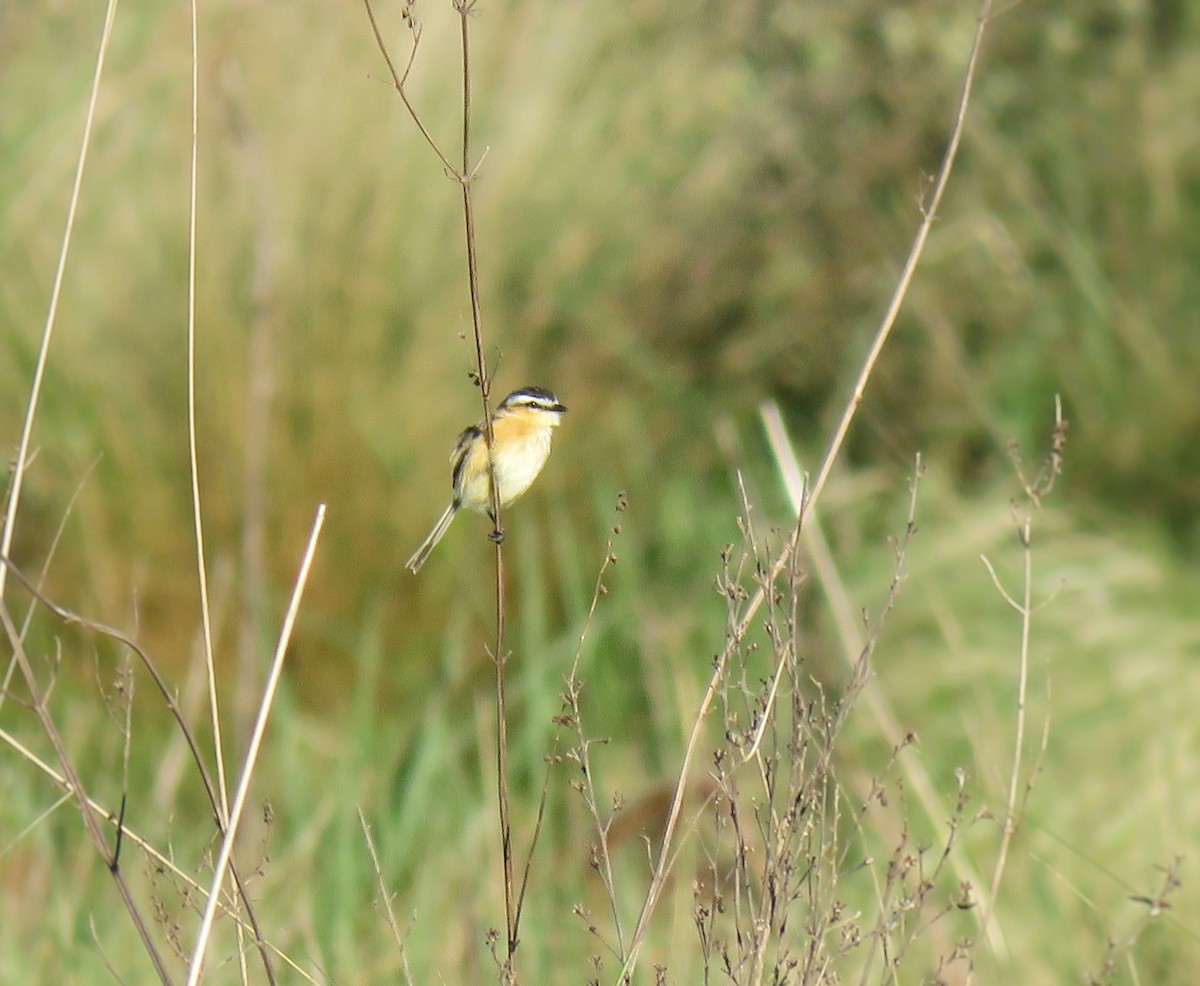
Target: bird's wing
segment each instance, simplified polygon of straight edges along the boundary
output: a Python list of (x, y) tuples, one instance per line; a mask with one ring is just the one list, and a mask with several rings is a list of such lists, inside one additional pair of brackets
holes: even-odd
[(483, 432), (479, 427), (472, 425), (463, 430), (459, 437), (450, 457), (452, 465), (452, 486), (455, 491), (459, 491), (459, 479), (466, 460), (467, 454), (473, 443), (483, 437)]

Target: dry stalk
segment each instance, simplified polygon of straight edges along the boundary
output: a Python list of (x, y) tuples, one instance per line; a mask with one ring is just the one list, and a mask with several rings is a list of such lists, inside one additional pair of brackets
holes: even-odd
[[(532, 861), (544, 820), (552, 768), (565, 758), (579, 762), (586, 786), (581, 789), (576, 782), (571, 782), (583, 795), (593, 819), (598, 838), (596, 864), (609, 901), (618, 938), (617, 954), (624, 960), (623, 934), (616, 901), (616, 894), (608, 843), (608, 832), (611, 820), (607, 823), (601, 821), (588, 754), (588, 745), (599, 741), (587, 739), (584, 734), (579, 700), (584, 685), (578, 674), (583, 652), (600, 600), (608, 591), (604, 581), (607, 570), (618, 561), (614, 550), (615, 538), (621, 534), (621, 524), (613, 523), (605, 548), (605, 555), (597, 574), (591, 601), (579, 634), (571, 667), (565, 679), (562, 697), (563, 711), (554, 718), (555, 729), (543, 779), (534, 831), (527, 854), (517, 901), (517, 912), (519, 920), (528, 888)], [(570, 728), (575, 733), (576, 745), (560, 755), (561, 730)], [(615, 512), (621, 515), (628, 507), (627, 495), (622, 490), (617, 497)]]
[[(15, 836), (10, 847), (59, 807), (75, 798), (75, 791), (67, 777), (52, 767), (7, 730), (0, 728), (0, 739), (65, 792), (63, 796)], [(130, 842), (146, 854), (156, 868), (180, 882), (189, 891), (207, 899), (208, 891), (149, 840), (127, 825), (121, 824), (124, 841)], [(299, 964), (280, 948), (261, 936), (253, 920), (254, 913), (241, 890), (240, 877), (236, 877), (247, 917), (243, 918), (237, 910), (222, 901), (217, 902), (223, 914), (241, 925), (254, 941), (273, 953), (302, 978), (315, 986), (316, 982)], [(119, 820), (119, 814), (84, 792), (84, 797), (92, 810), (115, 828)], [(10, 848), (5, 846), (0, 852), (1, 857)], [(274, 984), (273, 972), (268, 975), (268, 980)]]
[[(842, 646), (842, 654), (850, 668), (863, 647), (862, 638), (847, 591), (814, 508), (802, 533), (807, 554), (811, 561), (817, 580), (824, 590)], [(778, 406), (772, 402), (760, 406), (759, 410), (777, 464), (794, 508), (798, 514), (804, 503), (804, 478)], [(951, 838), (954, 818), (938, 793), (931, 778), (919, 758), (905, 758), (901, 766), (909, 784), (915, 791), (929, 822), (935, 826), (942, 841)], [(883, 691), (877, 687), (869, 687), (864, 690), (863, 700), (887, 741), (896, 749), (905, 743), (906, 731), (902, 729)], [(971, 863), (957, 854), (951, 864), (960, 880), (981, 895), (985, 893), (984, 884)], [(1002, 953), (1006, 950), (999, 926), (993, 926), (988, 933), (993, 949)], [(924, 469), (919, 454), (914, 475), (919, 478)]]
[(1131, 930), (1119, 938), (1109, 937), (1099, 973), (1087, 972), (1083, 981), (1089, 986), (1106, 986), (1115, 981), (1119, 963), (1124, 962), (1134, 974), (1131, 981), (1138, 982), (1132, 954), (1133, 950), (1150, 924), (1162, 919), (1172, 908), (1171, 898), (1181, 889), (1183, 856), (1176, 854), (1169, 864), (1154, 866), (1162, 875), (1159, 887), (1150, 894), (1130, 894), (1130, 900), (1144, 907)]
[(384, 879), (377, 849), (362, 807), (358, 806), (357, 810), (365, 842), (367, 846), (385, 914), (386, 920), (395, 940), (405, 980), (411, 986), (414, 982), (409, 964), (406, 944), (392, 906), (392, 895), (388, 892)]
[[(84, 128), (51, 295), (13, 469), (0, 537), (0, 600), (4, 599), (7, 586), (8, 564), (26, 471), (30, 461), (30, 447), (54, 330), (78, 208), (107, 53), (119, 0), (108, 0), (84, 124)], [(16, 659), (14, 654), (4, 676), (4, 691), (0, 691), (0, 705), (11, 680)]]
[[(113, 878), (121, 898), (134, 924), (142, 943), (160, 981), (166, 986), (173, 982), (164, 961), (150, 933), (149, 927), (136, 902), (121, 870), (119, 853), (122, 837), (122, 825), (118, 824), (114, 848), (110, 851), (100, 827), (96, 812), (86, 794), (75, 766), (49, 709), (47, 693), (41, 689), (6, 602), (0, 599), (0, 619), (29, 692), (32, 706), (54, 750), (62, 770), (80, 807), (85, 829)], [(123, 808), (118, 818), (123, 821)]]
[(375, 39), (391, 75), (392, 83), (414, 123), (449, 175), (461, 186), (468, 281), (476, 361), (475, 378), (482, 400), (484, 434), (489, 456), (491, 511), (494, 528), (490, 536), (495, 546), (495, 634), (491, 657), (495, 666), (497, 789), (505, 905), (505, 956), (502, 962), (502, 976), (506, 982), (516, 982), (515, 955), (519, 938), (520, 901), (525, 889), (518, 890), (515, 879), (508, 774), (507, 708), (505, 674), (509, 655), (505, 643), (506, 596), (500, 492), (495, 479), (492, 451), (494, 438), (491, 399), (491, 379), (485, 354), (473, 192), (475, 179), (487, 149), (478, 161), (472, 162), (472, 104), (473, 86), (470, 41), (470, 24), (475, 12), (475, 0), (454, 0), (454, 8), (460, 19), (462, 81), (461, 164), (455, 167), (433, 137), (407, 93), (406, 81), (414, 63), (421, 38), (420, 24), (414, 19), (410, 4), (402, 14), (413, 39), (404, 74), (399, 74), (384, 41), (369, 0), (364, 1)]
[[(983, 0), (976, 32), (968, 59), (958, 105), (946, 150), (929, 198), (922, 205), (923, 216), (887, 310), (879, 327), (813, 485), (805, 507), (798, 516), (792, 535), (771, 566), (763, 584), (772, 584), (790, 565), (808, 515), (819, 499), (833, 469), (880, 355), (891, 333), (916, 271), (950, 177), (964, 130), (967, 112), (983, 41), (991, 16), (991, 0)], [(630, 954), (617, 979), (618, 984), (630, 981), (653, 911), (667, 879), (672, 840), (676, 828), (691, 767), (704, 723), (711, 709), (730, 658), (739, 647), (757, 612), (767, 597), (766, 589), (760, 587), (749, 600), (738, 624), (732, 628), (725, 646), (716, 660), (714, 670), (697, 711), (682, 759), (675, 795), (654, 869), (631, 941)]]
[(1015, 445), (1011, 446), (1014, 465), (1027, 501), (1017, 518), (1017, 530), (1022, 552), (1022, 587), (1020, 600), (1007, 590), (989, 558), (980, 556), (997, 591), (1008, 605), (1019, 615), (1021, 623), (1018, 662), (1018, 685), (1013, 753), (1001, 840), (992, 875), (989, 898), (982, 909), (981, 924), (985, 929), (995, 910), (995, 902), (1013, 839), (1020, 825), (1024, 802), (1035, 781), (1048, 741), (1048, 717), (1043, 730), (1039, 763), (1026, 775), (1023, 768), (1026, 732), (1031, 630), (1034, 616), (1050, 599), (1035, 605), (1033, 601), (1033, 516), (1051, 490), (1060, 472), (1068, 425), (1062, 414), (1061, 400), (1056, 398), (1055, 421), (1048, 453), (1039, 474), (1031, 479), (1024, 475)]
[[(0, 562), (4, 563), (33, 599), (67, 625), (77, 625), (120, 643), (134, 654), (147, 672), (171, 714), (196, 766), (219, 833), (223, 835), (226, 827), (221, 822), (218, 794), (197, 739), (179, 705), (177, 696), (167, 683), (153, 659), (137, 641), (116, 629), (78, 615), (47, 598), (10, 560), (0, 556)], [(230, 872), (254, 935), (254, 942), (260, 953), (268, 981), (274, 985), (275, 979), (266, 944), (238, 868), (231, 861)], [(89, 799), (90, 804), (111, 819), (117, 817)], [(13, 738), (0, 732), (0, 737), (19, 749)], [(23, 750), (24, 756), (45, 770), (45, 766)], [(172, 864), (169, 869), (179, 873)], [(65, 785), (63, 779), (55, 782)]]
[(222, 827), (227, 824), (228, 806), (221, 724), (217, 689), (200, 492), (197, 440), (196, 373), (196, 303), (198, 163), (199, 52), (197, 2), (192, 0), (190, 10), (192, 87), (189, 198), (187, 335), (187, 388), (189, 469), (204, 658), (206, 668), (217, 787), (219, 797), (218, 810)]
[[(715, 759), (715, 775), (721, 791), (724, 815), (718, 820), (732, 832), (735, 849), (731, 875), (721, 879), (714, 869), (715, 897), (719, 902), (732, 894), (733, 941), (717, 937), (711, 916), (707, 917), (710, 952), (719, 953), (724, 973), (736, 983), (752, 986), (793, 977), (797, 983), (819, 983), (842, 954), (868, 943), (872, 951), (898, 922), (903, 911), (923, 906), (933, 884), (922, 881), (915, 892), (908, 887), (912, 864), (892, 866), (887, 884), (880, 892), (879, 920), (866, 936), (855, 931), (842, 951), (829, 942), (831, 935), (855, 927), (839, 898), (838, 883), (846, 869), (847, 847), (841, 846), (841, 798), (833, 760), (839, 737), (869, 677), (872, 653), (904, 582), (904, 561), (914, 532), (918, 484), (913, 480), (905, 533), (895, 544), (895, 569), (882, 611), (870, 627), (838, 702), (830, 706), (819, 686), (815, 698), (804, 698), (812, 689), (798, 645), (801, 627), (798, 609), (802, 574), (791, 565), (782, 584), (765, 585), (767, 614), (763, 622), (775, 668), (769, 679), (753, 685), (745, 666), (755, 644), (736, 650), (719, 690), (725, 740)], [(804, 906), (803, 948), (787, 933), (800, 901)], [(730, 577), (728, 552), (721, 586), (728, 597), (741, 586)], [(893, 856), (903, 864), (909, 857), (905, 837)], [(894, 749), (888, 772), (912, 738), (905, 738)], [(729, 624), (736, 628), (741, 617), (732, 609)], [(773, 703), (776, 707), (768, 719), (762, 718)], [(903, 908), (892, 899), (903, 895)]]
[[(213, 632), (200, 487), (196, 385), (196, 323), (199, 115), (199, 57), (198, 0), (189, 2), (191, 54), (191, 129), (189, 175), (187, 338), (186, 369), (188, 418), (187, 431), (190, 487), (196, 555), (197, 584), (200, 607), (202, 648), (205, 665), (215, 771), (219, 798), (217, 808), (220, 827), (227, 832), (230, 817), (222, 734), (222, 726), (216, 678)], [(243, 947), (238, 947), (238, 953), (243, 982), (247, 979)]]
[(303, 555), (279, 636), (275, 653), (262, 697), (232, 806), (214, 870), (212, 882), (189, 968), (188, 986), (196, 986), (200, 979), (204, 956), (216, 911), (220, 889), (229, 867), (237, 832), (281, 673), (284, 660), (325, 518), (325, 503), (318, 506), (311, 532)]

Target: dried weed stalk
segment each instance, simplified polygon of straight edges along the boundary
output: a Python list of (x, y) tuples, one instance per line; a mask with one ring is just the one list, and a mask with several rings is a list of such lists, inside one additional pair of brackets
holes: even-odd
[[(969, 900), (970, 886), (946, 892), (944, 875), (962, 824), (967, 800), (961, 782), (946, 841), (938, 847), (914, 844), (902, 809), (898, 834), (885, 861), (871, 859), (867, 815), (886, 810), (897, 789), (903, 810), (903, 782), (891, 779), (902, 751), (913, 741), (908, 735), (898, 745), (865, 797), (854, 798), (838, 769), (839, 738), (870, 677), (871, 657), (904, 581), (904, 557), (916, 529), (917, 482), (913, 480), (906, 531), (895, 543), (895, 569), (881, 613), (865, 626), (866, 640), (848, 678), (835, 689), (820, 682), (804, 655), (799, 606), (805, 575), (794, 564), (773, 580), (761, 558), (754, 555), (750, 521), (744, 521), (745, 544), (735, 563), (729, 549), (718, 586), (729, 607), (729, 634), (741, 627), (746, 596), (742, 572), (752, 566), (753, 580), (764, 593), (763, 646), (741, 635), (717, 686), (723, 741), (715, 750), (711, 772), (719, 792), (712, 811), (714, 853), (704, 882), (697, 881), (693, 910), (708, 982), (717, 977), (739, 984), (782, 983), (813, 984), (841, 980), (854, 968), (865, 983), (876, 964), (893, 976), (925, 929)], [(847, 902), (871, 897), (858, 884), (875, 888), (873, 916)], [(772, 673), (762, 678), (763, 649)]]
[(489, 452), (491, 512), (495, 527), (490, 537), (495, 545), (495, 636), (491, 655), (495, 668), (497, 755), (496, 767), (505, 908), (505, 947), (501, 961), (501, 981), (515, 983), (521, 895), (515, 877), (508, 774), (507, 708), (505, 671), (509, 656), (505, 643), (505, 575), (500, 495), (490, 458), (493, 442), (492, 381), (485, 353), (482, 309), (480, 299), (476, 230), (473, 192), (475, 179), (487, 151), (473, 161), (472, 138), (472, 73), (470, 25), (475, 11), (475, 0), (454, 0), (454, 9), (459, 14), (462, 79), (461, 148), (460, 165), (454, 165), (432, 135), (409, 96), (406, 84), (418, 54), (422, 33), (413, 0), (406, 1), (400, 13), (412, 41), (403, 73), (398, 72), (377, 22), (370, 0), (363, 0), (371, 27), (395, 89), (413, 122), (447, 173), (461, 187), (468, 281), (476, 362), (473, 378), (481, 393), (485, 439)]
[[(760, 583), (744, 605), (739, 620), (730, 629), (725, 648), (717, 657), (712, 675), (694, 719), (682, 759), (674, 799), (630, 947), (630, 953), (617, 981), (630, 981), (650, 922), (669, 875), (674, 851), (674, 840), (696, 752), (709, 714), (719, 694), (731, 660), (741, 647), (759, 610), (767, 600), (778, 579), (791, 571), (804, 527), (831, 474), (863, 398), (868, 383), (894, 327), (932, 229), (957, 156), (983, 42), (991, 17), (991, 0), (984, 0), (966, 69), (958, 105), (942, 163), (927, 198), (921, 204), (922, 217), (893, 295), (858, 375), (854, 387), (792, 533), (769, 566), (761, 574)], [(773, 709), (767, 706), (762, 712), (763, 719), (771, 717)]]

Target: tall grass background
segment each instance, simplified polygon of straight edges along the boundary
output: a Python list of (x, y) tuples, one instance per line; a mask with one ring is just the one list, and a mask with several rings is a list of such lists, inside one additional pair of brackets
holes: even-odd
[[(1036, 519), (1031, 718), (1037, 772), (995, 907), (1001, 938), (975, 947), (976, 982), (1191, 983), (1200, 961), (1200, 918), (1189, 858), (1200, 822), (1197, 426), (1200, 422), (1200, 116), (1200, 22), (1187, 4), (1167, 0), (1060, 6), (1030, 0), (991, 26), (957, 169), (922, 266), (819, 515), (848, 599), (876, 615), (887, 597), (916, 451), (926, 463), (901, 594), (881, 633), (871, 681), (916, 743), (905, 750), (952, 808), (963, 772), (971, 822), (956, 853), (989, 873), (1001, 829), (1011, 756), (1020, 621), (996, 590), (980, 554), (1015, 588), (1023, 563), (1009, 502), (1019, 493), (1005, 442), (1038, 459), (1060, 394), (1071, 429), (1064, 475)], [(577, 650), (621, 490), (629, 499), (580, 664), (598, 788), (638, 807), (672, 775), (727, 621), (714, 587), (724, 545), (742, 543), (740, 469), (758, 534), (778, 543), (793, 517), (757, 416), (762, 401), (778, 401), (804, 461), (818, 459), (892, 288), (943, 148), (978, 12), (975, 5), (932, 0), (897, 4), (478, 4), (475, 21), (475, 143), (489, 148), (476, 185), (484, 313), (500, 393), (526, 383), (550, 385), (571, 408), (546, 474), (510, 513), (512, 769), (517, 841), (531, 832), (567, 671)], [(268, 936), (319, 982), (393, 982), (401, 973), (355, 807), (370, 819), (416, 981), (480, 982), (494, 975), (484, 933), (502, 923), (489, 698), (490, 548), (479, 520), (460, 521), (417, 580), (399, 566), (445, 503), (449, 444), (477, 410), (458, 196), (390, 91), (360, 6), (219, 1), (200, 6), (197, 354), (200, 474), (221, 681), (236, 723), (225, 744), (237, 758), (316, 502), (330, 511), (254, 790), (259, 817), (239, 847)], [(136, 636), (202, 716), (194, 665), (199, 626), (187, 453), (186, 335), (190, 45), (185, 7), (124, 5), (117, 16), (12, 556), (59, 603)], [(15, 449), (55, 269), (103, 11), (35, 4), (0, 11), (0, 440)], [(0, 772), (0, 981), (85, 983), (146, 977), (135, 935), (70, 801), (11, 747)], [(572, 907), (603, 911), (588, 864), (589, 824), (566, 763), (551, 765), (546, 828), (534, 865), (521, 956), (527, 982), (584, 982), (598, 945)], [(96, 799), (120, 801), (124, 742), (112, 701), (122, 650), (40, 613), (26, 646), (57, 669), (53, 709)], [(127, 822), (206, 883), (203, 860), (213, 827), (160, 702), (135, 676)], [(411, 93), (437, 136), (454, 139), (460, 97), (454, 11), (424, 0)], [(877, 721), (858, 709), (839, 742), (839, 777), (858, 797), (884, 775), (917, 844), (939, 831), (908, 792)], [(812, 580), (802, 592), (803, 642), (813, 681), (834, 696), (847, 684), (826, 584)], [(657, 914), (652, 951), (676, 983), (702, 981), (686, 878)], [(139, 863), (134, 880), (187, 950), (197, 921), (173, 881)], [(14, 685), (0, 727), (49, 759), (36, 723)], [(1178, 853), (1183, 885), (1158, 915), (1147, 904)], [(645, 874), (645, 847), (635, 836), (619, 849), (626, 882)], [(896, 980), (921, 982), (945, 940), (933, 941)], [(402, 47), (398, 10), (378, 7), (381, 22)], [(212, 963), (210, 980), (237, 982), (236, 963)], [(964, 910), (955, 934), (979, 936)]]

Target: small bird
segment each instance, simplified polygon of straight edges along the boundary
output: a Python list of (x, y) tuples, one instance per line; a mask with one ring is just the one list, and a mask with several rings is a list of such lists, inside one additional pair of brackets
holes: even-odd
[[(530, 386), (515, 391), (504, 398), (493, 414), (493, 465), (501, 506), (507, 506), (526, 491), (543, 468), (550, 451), (552, 434), (567, 409), (552, 392), (542, 387)], [(451, 456), (453, 499), (425, 539), (404, 566), (416, 574), (445, 533), (459, 510), (464, 507), (486, 512), (494, 521), (484, 423), (467, 428), (461, 433)]]

